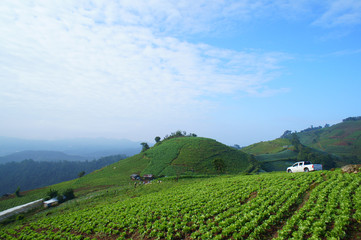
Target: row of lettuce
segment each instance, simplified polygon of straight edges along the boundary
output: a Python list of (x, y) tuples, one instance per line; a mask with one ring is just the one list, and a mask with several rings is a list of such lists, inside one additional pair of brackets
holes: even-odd
[(194, 184), (175, 187), (167, 190), (130, 199), (104, 203), (90, 208), (69, 211), (65, 214), (45, 217), (40, 218), (25, 225), (12, 226), (0, 230), (0, 239), (54, 239), (58, 238), (85, 239), (98, 239), (103, 238), (126, 239), (134, 237), (149, 239), (182, 239), (186, 238), (195, 239), (262, 239), (271, 236), (277, 239), (319, 239), (321, 235), (330, 238), (339, 239), (346, 236), (348, 227), (354, 221), (361, 221), (361, 174), (344, 174), (337, 172), (320, 171), (311, 173), (289, 174), (280, 173), (245, 176), (222, 177), (205, 179)]

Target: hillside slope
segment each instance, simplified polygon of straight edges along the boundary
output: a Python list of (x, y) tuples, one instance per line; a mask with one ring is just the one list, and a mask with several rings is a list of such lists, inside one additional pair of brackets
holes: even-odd
[(131, 184), (130, 175), (134, 173), (142, 175), (147, 174), (152, 174), (158, 176), (202, 175), (227, 174), (257, 171), (257, 162), (244, 152), (237, 150), (216, 141), (212, 139), (196, 137), (179, 137), (160, 142), (146, 151), (120, 161), (86, 175), (83, 177), (25, 193), (21, 198), (2, 199), (0, 202), (0, 210), (2, 210), (36, 200), (44, 196), (47, 191), (51, 188), (56, 189), (60, 192), (70, 188), (74, 189), (77, 196), (101, 189), (117, 186), (128, 186)]
[(249, 154), (259, 155), (260, 154), (273, 154), (278, 153), (285, 150), (291, 145), (291, 141), (288, 139), (283, 138), (279, 138), (274, 140), (268, 141), (264, 141), (250, 145), (241, 149), (243, 151)]
[(283, 138), (279, 138), (271, 141), (261, 142), (253, 144), (242, 149), (245, 153), (253, 154), (260, 163), (263, 170), (268, 171), (283, 171), (295, 161), (309, 160), (315, 163), (322, 163), (325, 169), (330, 169), (334, 167), (340, 167), (352, 163), (361, 163), (361, 117), (346, 118), (341, 122), (332, 126), (318, 127), (312, 127), (295, 133), (297, 137), (297, 148), (293, 143), (295, 135), (290, 131), (285, 131), (289, 134), (284, 134)]
[(291, 140), (289, 139), (283, 139), (281, 138), (266, 142), (257, 143), (243, 149), (246, 153), (255, 153), (255, 159), (259, 162), (261, 169), (268, 172), (277, 171), (285, 171), (285, 169), (297, 161), (310, 161), (314, 163), (322, 164), (324, 169), (328, 170), (335, 167), (343, 165), (341, 161), (338, 157), (331, 155), (326, 152), (303, 145), (298, 138), (296, 134), (292, 136), (297, 138)]
[(301, 143), (307, 146), (317, 149), (343, 157), (349, 158), (356, 157), (361, 161), (361, 120), (344, 120), (343, 122), (336, 124), (332, 126), (319, 129), (311, 129), (296, 134), (300, 137), (299, 138)]
[(196, 137), (180, 137), (167, 140), (159, 143), (152, 148), (144, 152), (144, 157), (149, 159), (149, 163), (142, 173), (143, 174), (153, 174), (158, 176), (162, 175), (169, 176), (182, 174), (185, 175), (208, 174), (228, 173), (238, 173), (246, 171), (251, 171), (255, 167), (251, 161), (248, 154), (220, 143), (212, 139)]

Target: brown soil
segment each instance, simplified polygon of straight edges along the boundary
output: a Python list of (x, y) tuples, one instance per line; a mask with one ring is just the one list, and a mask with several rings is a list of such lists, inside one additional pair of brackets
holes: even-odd
[(243, 200), (243, 202), (241, 199), (240, 204), (242, 205), (250, 201), (256, 197), (257, 195), (257, 191), (255, 191), (251, 193), (248, 198)]
[(351, 221), (350, 225), (349, 225), (347, 230), (346, 231), (346, 235), (345, 239), (350, 240), (360, 240), (361, 238), (361, 223), (356, 220), (352, 218)]

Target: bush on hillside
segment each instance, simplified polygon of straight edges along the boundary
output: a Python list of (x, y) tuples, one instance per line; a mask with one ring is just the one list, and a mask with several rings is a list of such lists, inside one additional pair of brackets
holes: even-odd
[(163, 140), (166, 140), (179, 137), (196, 137), (198, 136), (194, 133), (191, 133), (187, 134), (186, 131), (183, 131), (179, 130), (177, 131), (170, 134), (172, 135), (166, 135)]
[(73, 189), (69, 188), (70, 189), (66, 189), (63, 193), (63, 197), (64, 196), (66, 200), (70, 200), (75, 198), (74, 192)]
[(49, 190), (46, 195), (45, 200), (47, 200), (57, 197), (59, 194), (57, 190), (53, 189), (49, 189)]

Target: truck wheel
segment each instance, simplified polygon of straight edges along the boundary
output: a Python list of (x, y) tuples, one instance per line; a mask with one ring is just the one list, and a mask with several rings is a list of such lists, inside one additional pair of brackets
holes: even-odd
[(306, 168), (305, 167), (304, 172), (309, 172), (309, 170), (310, 169)]
[(292, 173), (292, 169), (291, 171), (289, 168), (288, 173)]

